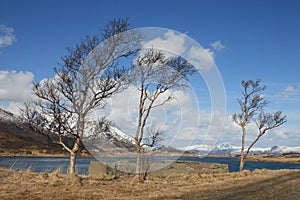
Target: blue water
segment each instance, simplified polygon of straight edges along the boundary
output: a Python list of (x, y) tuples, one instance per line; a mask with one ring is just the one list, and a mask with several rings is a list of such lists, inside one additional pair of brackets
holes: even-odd
[[(67, 171), (69, 160), (68, 158), (56, 158), (34, 157), (2, 157), (0, 160), (0, 168), (7, 168), (17, 170), (25, 170), (29, 169), (36, 172), (51, 172), (58, 169), (65, 174)], [(276, 170), (279, 169), (300, 169), (300, 164), (287, 163), (269, 162), (255, 162), (247, 161), (244, 168), (248, 170), (261, 169), (265, 168), (266, 169)], [(228, 164), (230, 172), (238, 171), (239, 165), (239, 158), (209, 158), (187, 157), (181, 157), (177, 160), (181, 161), (204, 162), (218, 163), (223, 164)], [(87, 174), (89, 165), (91, 160), (97, 160), (94, 158), (77, 158), (76, 165), (76, 169), (77, 173), (82, 174)], [(115, 161), (123, 159), (131, 160), (135, 158), (100, 158), (103, 162)], [(160, 157), (159, 160), (169, 160), (171, 157)]]
[[(250, 170), (252, 171), (256, 169), (268, 169), (272, 170), (287, 169), (300, 169), (300, 162), (299, 164), (293, 163), (289, 163), (269, 162), (259, 162), (247, 161), (245, 164), (244, 169), (246, 170)], [(239, 166), (240, 162), (239, 158), (211, 158), (207, 157), (202, 158), (194, 157), (181, 157), (178, 159), (184, 161), (203, 162), (210, 162), (222, 164), (228, 164), (229, 170), (230, 172), (234, 172), (239, 171)]]
[[(0, 159), (0, 168), (6, 168), (16, 170), (26, 170), (30, 169), (31, 171), (38, 172), (52, 172), (56, 170), (60, 170), (61, 172), (66, 173), (68, 168), (69, 160), (69, 158), (58, 158), (36, 157), (3, 157), (1, 158)], [(77, 158), (76, 163), (76, 172), (80, 174), (87, 174), (90, 161), (93, 160), (97, 160), (94, 158)]]

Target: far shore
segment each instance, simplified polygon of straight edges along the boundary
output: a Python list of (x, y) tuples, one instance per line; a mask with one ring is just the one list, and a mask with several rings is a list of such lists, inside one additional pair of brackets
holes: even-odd
[(251, 155), (246, 158), (247, 161), (264, 162), (274, 162), (289, 163), (293, 163), (300, 164), (300, 157), (299, 155), (295, 157), (288, 157), (281, 155), (272, 156), (256, 155)]

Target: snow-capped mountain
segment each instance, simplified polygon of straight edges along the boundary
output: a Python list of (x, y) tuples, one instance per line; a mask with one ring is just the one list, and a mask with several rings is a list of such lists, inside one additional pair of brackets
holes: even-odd
[[(223, 143), (225, 144), (220, 144), (214, 147), (212, 147), (205, 145), (194, 145), (181, 148), (181, 150), (190, 152), (194, 152), (202, 154), (204, 153), (215, 154), (231, 154), (236, 155), (240, 154), (241, 148), (241, 147), (233, 145), (234, 144)], [(253, 147), (250, 151), (250, 154), (277, 154), (296, 153), (300, 153), (300, 147), (294, 147), (278, 146), (274, 146), (270, 148), (257, 148)]]
[(110, 133), (111, 135), (119, 140), (125, 141), (131, 143), (131, 144), (135, 144), (134, 138), (128, 135), (122, 131), (115, 127), (110, 127)]
[(295, 147), (279, 146), (273, 146), (270, 150), (271, 153), (274, 154), (279, 154), (294, 153), (300, 153), (300, 147)]
[(180, 150), (190, 152), (200, 152), (198, 153), (210, 152), (212, 148), (213, 147), (211, 147), (207, 145), (191, 145), (189, 146), (185, 146), (187, 147), (180, 148)]
[(120, 153), (133, 152), (135, 149), (135, 144), (134, 139), (115, 127), (110, 126), (108, 131), (98, 133), (98, 134), (91, 135), (87, 137), (82, 137), (82, 141), (86, 149), (91, 153), (95, 155), (98, 153), (102, 152), (111, 153)]
[(231, 144), (224, 143), (216, 146), (215, 147), (206, 145), (195, 145), (189, 146), (182, 148), (181, 149), (181, 150), (191, 152), (203, 154), (209, 154), (207, 153), (214, 154), (234, 154), (234, 152), (236, 152), (240, 151), (240, 148)]
[[(0, 149), (5, 149), (7, 146), (17, 148), (22, 147), (22, 149), (24, 145), (28, 146), (37, 144), (38, 145), (42, 144), (47, 145), (53, 147), (58, 147), (61, 149), (60, 145), (55, 144), (46, 137), (40, 133), (35, 130), (33, 130), (29, 124), (21, 119), (20, 117), (0, 108), (0, 137), (5, 138), (10, 138), (14, 137), (15, 138), (14, 142), (10, 142), (11, 140), (4, 139), (0, 141)], [(110, 127), (110, 131), (97, 138), (91, 138), (94, 143), (101, 140), (103, 141), (99, 143), (103, 151), (107, 150), (107, 146), (108, 148), (114, 147), (122, 149), (125, 151), (131, 151), (134, 147), (134, 139), (115, 127)], [(57, 136), (51, 136), (51, 138), (55, 138)], [(84, 143), (84, 138), (82, 138)], [(65, 138), (68, 140), (68, 137)], [(89, 129), (89, 127), (86, 128)]]
[(19, 123), (17, 124), (21, 123), (21, 121), (20, 117), (19, 117), (8, 111), (4, 110), (0, 108), (0, 121), (9, 122)]
[(240, 147), (236, 146), (232, 144), (226, 143), (222, 143), (224, 144), (220, 144), (213, 148), (211, 152), (209, 153), (214, 154), (239, 154), (240, 152)]

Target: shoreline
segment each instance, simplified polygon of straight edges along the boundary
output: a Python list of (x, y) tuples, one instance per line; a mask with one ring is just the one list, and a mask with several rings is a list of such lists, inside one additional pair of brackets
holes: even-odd
[[(289, 163), (300, 164), (300, 156), (299, 154), (295, 154), (295, 156), (291, 155), (290, 156), (284, 155), (248, 155), (246, 159), (246, 163), (247, 161), (258, 162), (270, 162)], [(42, 157), (53, 158), (69, 158), (69, 155), (67, 153), (47, 154), (43, 153), (33, 154), (15, 154), (1, 153), (0, 156), (0, 160), (3, 156), (3, 158), (8, 157), (39, 157), (44, 158)], [(191, 153), (185, 153), (181, 154), (177, 153), (157, 153), (154, 155), (159, 156), (181, 157), (199, 157), (199, 154)], [(213, 158), (234, 158), (239, 159), (239, 155), (225, 154), (210, 154), (202, 157)], [(112, 154), (102, 153), (104, 154), (99, 154), (98, 157), (135, 157), (136, 155), (135, 153), (117, 154)], [(82, 153), (77, 156), (77, 158), (94, 158), (95, 156), (86, 153)]]

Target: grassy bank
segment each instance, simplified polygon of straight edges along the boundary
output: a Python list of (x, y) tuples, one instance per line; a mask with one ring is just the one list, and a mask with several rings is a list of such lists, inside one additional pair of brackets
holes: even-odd
[[(258, 196), (254, 196), (257, 189), (258, 194), (260, 190), (258, 185), (272, 180), (275, 184), (270, 183), (262, 186), (265, 192), (269, 192), (269, 194), (276, 193), (276, 184), (285, 184), (286, 187), (279, 187), (283, 190), (281, 193), (287, 195), (299, 194), (300, 174), (300, 170), (280, 170), (276, 171), (266, 170), (244, 171), (240, 173), (208, 174), (171, 175), (156, 177), (151, 177), (142, 183), (134, 176), (123, 176), (119, 177), (106, 175), (103, 174), (96, 177), (76, 175), (66, 175), (59, 172), (47, 173), (35, 173), (28, 171), (16, 171), (5, 169), (0, 169), (0, 199), (174, 199), (179, 198), (184, 199), (203, 198), (212, 199), (221, 198), (222, 196), (231, 195), (236, 196), (231, 192), (237, 192), (244, 188), (249, 188), (250, 192), (254, 188), (251, 195), (257, 199), (263, 199)], [(283, 182), (275, 182), (283, 177), (289, 177)], [(273, 198), (270, 195), (268, 199)]]

